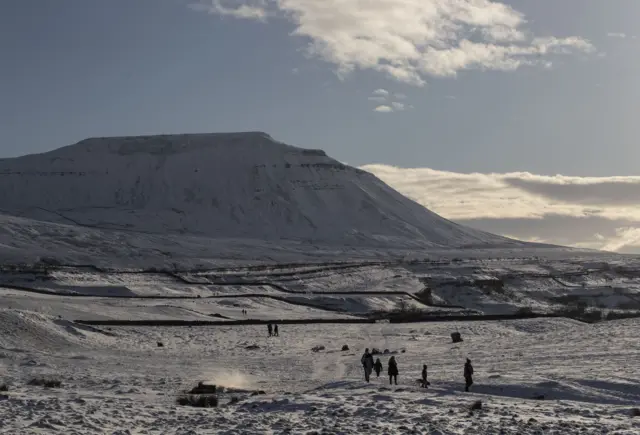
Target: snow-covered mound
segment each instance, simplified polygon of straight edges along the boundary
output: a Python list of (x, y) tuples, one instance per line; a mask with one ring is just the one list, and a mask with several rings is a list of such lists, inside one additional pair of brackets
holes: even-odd
[(262, 240), (285, 239), (313, 243), (337, 244), (346, 242), (362, 246), (451, 248), (458, 247), (509, 247), (526, 246), (515, 241), (465, 227), (444, 219), (398, 193), (370, 173), (342, 164), (326, 155), (323, 151), (298, 148), (275, 141), (265, 133), (245, 133), (176, 135), (87, 139), (76, 144), (42, 154), (0, 160), (0, 209), (6, 214), (33, 220), (80, 226), (161, 234), (173, 233), (210, 238), (258, 239)]

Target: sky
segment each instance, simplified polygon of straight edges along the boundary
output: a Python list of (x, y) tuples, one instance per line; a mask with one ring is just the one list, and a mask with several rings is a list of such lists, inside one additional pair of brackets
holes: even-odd
[(321, 148), (337, 160), (369, 170), (404, 194), (448, 218), (481, 229), (522, 239), (640, 254), (640, 145), (640, 123), (635, 120), (640, 93), (640, 32), (637, 28), (640, 4), (637, 0), (490, 1), (486, 0), (92, 0), (4, 0), (0, 4), (0, 157), (9, 157), (45, 151), (97, 136), (234, 131), (265, 131), (278, 140), (306, 148)]

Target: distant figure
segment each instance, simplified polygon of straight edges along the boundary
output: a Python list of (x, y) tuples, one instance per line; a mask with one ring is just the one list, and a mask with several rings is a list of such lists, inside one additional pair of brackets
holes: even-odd
[(279, 333), (278, 326), (276, 323), (274, 326), (274, 334), (275, 336), (279, 336)]
[(397, 365), (397, 363), (394, 356), (393, 356), (389, 359), (388, 368), (388, 372), (390, 383), (391, 384), (395, 383), (396, 386), (397, 384), (397, 377), (399, 373)]
[(427, 364), (423, 365), (421, 383), (421, 387), (426, 388), (428, 388), (428, 384), (429, 386), (430, 384), (427, 379), (428, 374), (427, 369)]
[(474, 371), (473, 367), (471, 363), (471, 360), (467, 358), (466, 362), (464, 366), (465, 387), (465, 391), (468, 392), (471, 385), (472, 387), (473, 384), (473, 378), (472, 378)]
[(372, 354), (370, 353), (368, 347), (365, 351), (365, 352), (361, 358), (361, 362), (363, 366), (365, 377), (366, 382), (370, 382), (370, 376), (372, 372), (374, 364), (374, 362)]
[(376, 376), (379, 377), (380, 373), (382, 370), (383, 366), (379, 358), (375, 361), (374, 367), (375, 373), (376, 371)]
[(271, 336), (273, 335), (273, 330), (271, 322), (270, 324), (269, 322), (267, 326), (268, 328), (268, 335)]

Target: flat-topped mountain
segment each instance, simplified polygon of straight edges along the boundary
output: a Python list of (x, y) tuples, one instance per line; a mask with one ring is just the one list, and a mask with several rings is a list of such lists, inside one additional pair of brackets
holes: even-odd
[(0, 160), (0, 208), (8, 213), (40, 220), (104, 228), (136, 230), (155, 233), (185, 233), (216, 238), (303, 239), (337, 242), (345, 238), (374, 242), (420, 244), (445, 247), (482, 244), (502, 244), (512, 242), (507, 239), (464, 227), (444, 219), (398, 193), (371, 174), (340, 163), (320, 151), (294, 147), (274, 140), (264, 132), (172, 135), (88, 139), (47, 153)]

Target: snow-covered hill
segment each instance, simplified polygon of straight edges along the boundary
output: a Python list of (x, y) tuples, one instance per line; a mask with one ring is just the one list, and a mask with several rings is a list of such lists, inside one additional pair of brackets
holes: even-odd
[(398, 193), (371, 174), (345, 165), (329, 157), (322, 151), (297, 148), (276, 141), (264, 133), (230, 133), (88, 139), (73, 145), (42, 154), (0, 160), (0, 207), (5, 213), (44, 221), (102, 228), (136, 230), (154, 233), (178, 233), (218, 238), (291, 239), (318, 242), (358, 241), (364, 245), (455, 247), (470, 245), (515, 245), (513, 241), (458, 225), (440, 217)]

